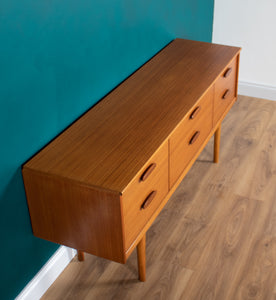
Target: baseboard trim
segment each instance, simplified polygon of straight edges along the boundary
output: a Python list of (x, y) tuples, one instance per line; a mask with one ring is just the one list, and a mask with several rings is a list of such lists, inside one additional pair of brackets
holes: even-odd
[(16, 300), (36, 300), (40, 299), (47, 290), (57, 278), (70, 262), (76, 254), (77, 252), (76, 250), (63, 246), (61, 246), (35, 276), (27, 285), (15, 299)]
[(239, 81), (239, 83), (238, 94), (243, 95), (259, 98), (262, 98), (270, 100), (276, 100), (276, 87), (272, 86), (268, 86), (259, 84), (241, 81)]

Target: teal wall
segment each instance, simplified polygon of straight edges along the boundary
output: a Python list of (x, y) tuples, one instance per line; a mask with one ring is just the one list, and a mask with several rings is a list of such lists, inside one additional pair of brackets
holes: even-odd
[(0, 5), (0, 178), (0, 217), (1, 243), (0, 252), (1, 262), (0, 299), (12, 299), (17, 295), (39, 270), (59, 246), (36, 238), (32, 234), (20, 168), (23, 163), (79, 116), (174, 38), (178, 37), (206, 41), (211, 41), (213, 14), (213, 0), (65, 0), (1, 0)]

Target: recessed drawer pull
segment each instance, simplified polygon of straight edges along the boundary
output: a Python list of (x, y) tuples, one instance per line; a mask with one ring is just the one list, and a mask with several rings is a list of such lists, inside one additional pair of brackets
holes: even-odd
[(196, 131), (192, 137), (189, 142), (190, 145), (194, 143), (196, 141), (200, 134), (200, 131)]
[(140, 209), (143, 210), (141, 209), (146, 209), (150, 204), (156, 195), (157, 193), (157, 191), (152, 191), (146, 198), (142, 204)]
[(144, 171), (140, 178), (140, 181), (145, 181), (149, 176), (155, 168), (156, 167), (156, 163), (151, 163), (153, 164), (150, 164), (148, 168)]
[(225, 72), (223, 76), (226, 78), (229, 76), (232, 71), (232, 68), (227, 68), (227, 70)]
[(201, 109), (201, 107), (199, 106), (197, 106), (190, 115), (190, 119), (194, 119)]
[(230, 91), (228, 88), (224, 93), (222, 97), (222, 99), (226, 99), (230, 92)]

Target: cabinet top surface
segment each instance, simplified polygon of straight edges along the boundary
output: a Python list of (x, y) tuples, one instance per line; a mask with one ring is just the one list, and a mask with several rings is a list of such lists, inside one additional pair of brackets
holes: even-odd
[(183, 118), (220, 74), (229, 62), (239, 53), (240, 48), (186, 40), (176, 39), (166, 47), (80, 118), (23, 166), (30, 169), (57, 176), (63, 177), (90, 185), (122, 193), (126, 187)]

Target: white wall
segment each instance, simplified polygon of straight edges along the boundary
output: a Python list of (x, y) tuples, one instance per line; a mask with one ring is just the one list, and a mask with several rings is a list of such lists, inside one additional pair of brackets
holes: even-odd
[(239, 78), (240, 82), (239, 91), (240, 94), (246, 94), (252, 96), (276, 100), (276, 0), (215, 0), (213, 34), (213, 42), (229, 45), (233, 45), (242, 47)]

